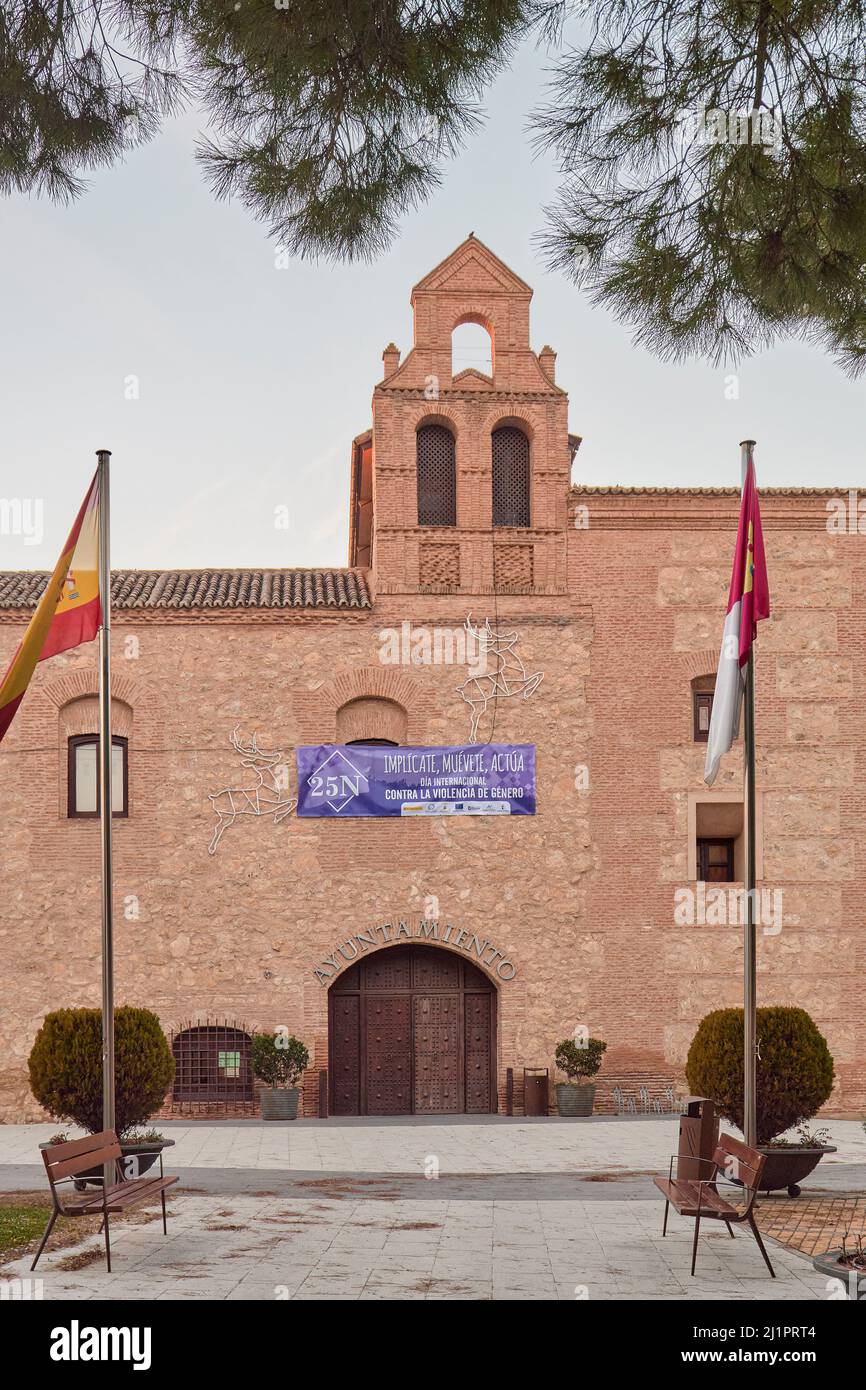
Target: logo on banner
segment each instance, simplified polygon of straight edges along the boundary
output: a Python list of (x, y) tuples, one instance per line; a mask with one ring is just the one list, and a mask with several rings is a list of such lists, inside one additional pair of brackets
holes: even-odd
[(340, 748), (335, 748), (306, 779), (312, 798), (324, 800), (336, 814), (341, 813), (352, 800), (369, 789), (369, 779)]

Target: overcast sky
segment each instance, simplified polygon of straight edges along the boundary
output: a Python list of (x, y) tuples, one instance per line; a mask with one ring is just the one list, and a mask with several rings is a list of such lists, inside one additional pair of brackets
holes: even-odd
[[(487, 125), (446, 173), (443, 186), (427, 205), (406, 219), (399, 241), (372, 266), (291, 265), (277, 270), (274, 244), (239, 204), (215, 204), (192, 156), (199, 120), (190, 112), (122, 165), (94, 176), (88, 193), (69, 209), (19, 197), (4, 204), (0, 281), (0, 498), (44, 498), (43, 542), (0, 533), (0, 569), (52, 568), (87, 485), (98, 446), (112, 448), (112, 564), (117, 568), (345, 565), (350, 440), (369, 425), (371, 389), (381, 375), (381, 351), (392, 338), (404, 353), (411, 345), (410, 288), (472, 230), (533, 287), (532, 346), (549, 343), (558, 351), (557, 380), (570, 394), (570, 429), (585, 438), (575, 465), (574, 480), (598, 484), (711, 485), (739, 483), (739, 439), (754, 436), (759, 485), (864, 485), (863, 443), (866, 382), (853, 384), (819, 351), (799, 344), (779, 347), (739, 366), (739, 399), (726, 399), (726, 367), (666, 365), (631, 346), (629, 331), (544, 266), (533, 240), (557, 185), (552, 162), (532, 156), (524, 124), (543, 87), (544, 55), (528, 45), (489, 95)], [(275, 529), (277, 507), (288, 508), (288, 529)]]

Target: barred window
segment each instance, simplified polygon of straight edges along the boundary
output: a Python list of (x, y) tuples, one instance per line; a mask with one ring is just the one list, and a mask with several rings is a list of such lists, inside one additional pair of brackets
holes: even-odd
[(229, 1024), (190, 1026), (172, 1037), (172, 1049), (176, 1065), (172, 1101), (206, 1103), (251, 1101), (254, 1095), (250, 1036), (243, 1030)]
[(456, 469), (454, 437), (448, 428), (439, 424), (427, 424), (418, 429), (416, 439), (418, 513), (418, 524), (422, 526), (456, 526)]
[(530, 525), (530, 451), (529, 440), (522, 430), (512, 426), (505, 426), (495, 430), (492, 435), (492, 514), (494, 526), (523, 527)]

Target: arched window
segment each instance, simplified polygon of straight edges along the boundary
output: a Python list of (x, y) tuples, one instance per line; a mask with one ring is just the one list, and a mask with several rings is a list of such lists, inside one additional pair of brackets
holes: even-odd
[(172, 1046), (176, 1067), (172, 1098), (174, 1102), (201, 1103), (253, 1101), (254, 1093), (251, 1059), (251, 1041), (248, 1032), (233, 1026), (211, 1024), (186, 1028), (173, 1037)]
[(494, 526), (525, 527), (530, 525), (530, 449), (528, 437), (519, 428), (512, 426), (502, 426), (492, 433), (492, 517)]
[(419, 427), (416, 437), (418, 520), (420, 526), (456, 526), (456, 468), (454, 435), (442, 424), (430, 423)]

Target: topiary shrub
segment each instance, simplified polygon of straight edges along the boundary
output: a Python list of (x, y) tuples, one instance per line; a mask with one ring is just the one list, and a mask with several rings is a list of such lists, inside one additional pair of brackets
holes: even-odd
[(294, 1088), (309, 1065), (310, 1058), (308, 1050), (301, 1040), (282, 1031), (274, 1033), (255, 1033), (252, 1040), (252, 1065), (255, 1076), (270, 1088)]
[[(37, 1101), (56, 1119), (71, 1122), (94, 1134), (103, 1130), (102, 1018), (99, 1009), (80, 1008), (59, 1010), (46, 1015), (28, 1059), (31, 1090)], [(124, 1005), (115, 1010), (115, 1126), (118, 1137), (147, 1120), (161, 1105), (174, 1076), (175, 1062), (157, 1016), (147, 1009)]]
[(584, 1046), (580, 1046), (574, 1039), (563, 1040), (557, 1046), (555, 1054), (555, 1065), (575, 1084), (581, 1084), (597, 1074), (601, 1066), (603, 1056), (608, 1044), (600, 1039), (587, 1038)]
[[(757, 1035), (760, 1055), (756, 1067), (756, 1101), (757, 1143), (766, 1144), (795, 1125), (811, 1117), (830, 1096), (834, 1078), (833, 1060), (826, 1041), (807, 1011), (797, 1007), (773, 1006), (757, 1009)], [(744, 1010), (731, 1008), (713, 1011), (703, 1018), (691, 1043), (686, 1064), (686, 1075), (691, 1093), (711, 1098), (724, 1117), (743, 1129), (743, 1108)]]

